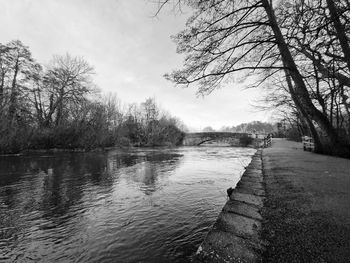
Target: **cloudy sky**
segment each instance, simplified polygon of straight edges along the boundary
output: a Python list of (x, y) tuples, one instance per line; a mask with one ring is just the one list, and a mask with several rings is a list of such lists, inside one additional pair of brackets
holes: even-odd
[(21, 40), (25, 45), (29, 46), (34, 58), (42, 64), (48, 63), (54, 54), (63, 54), (67, 52), (75, 56), (83, 56), (96, 70), (95, 82), (104, 93), (113, 92), (125, 103), (138, 102), (144, 101), (148, 97), (154, 97), (162, 107), (181, 119), (190, 127), (199, 129), (209, 126), (216, 128), (257, 120), (267, 121), (268, 117), (266, 113), (258, 112), (251, 106), (259, 96), (259, 92), (255, 90), (243, 90), (244, 85), (233, 83), (203, 98), (197, 97), (195, 87), (185, 89), (177, 87), (172, 83), (163, 78), (163, 74), (181, 66), (182, 58), (176, 51), (176, 46), (169, 37), (184, 28), (187, 13), (176, 15), (169, 10), (164, 10), (157, 18), (153, 17), (158, 6), (150, 0), (13, 0), (0, 0), (1, 7), (0, 26), (0, 42), (4, 44), (15, 39)]

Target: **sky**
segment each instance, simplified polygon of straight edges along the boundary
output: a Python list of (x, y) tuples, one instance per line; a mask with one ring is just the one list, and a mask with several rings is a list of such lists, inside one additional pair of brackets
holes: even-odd
[(155, 97), (159, 105), (173, 115), (179, 118), (189, 127), (194, 130), (199, 130), (207, 126), (217, 129), (223, 126), (231, 126), (256, 120), (265, 121), (269, 119), (268, 113), (258, 111), (252, 106), (260, 96), (259, 90), (245, 89), (244, 83), (231, 83), (205, 97), (196, 97), (196, 87), (182, 88), (167, 80), (162, 76), (174, 69), (181, 68), (183, 57), (176, 53), (176, 44), (169, 38), (185, 28), (185, 23), (190, 11), (175, 14), (170, 7), (164, 10), (156, 17), (157, 4), (149, 0), (0, 0), (1, 11), (0, 22), (0, 43), (5, 44), (12, 40), (19, 39), (30, 48), (33, 56), (38, 62), (45, 65), (49, 63), (53, 56), (68, 53), (74, 56), (82, 56), (95, 70), (94, 82), (104, 94), (115, 93), (123, 103), (139, 103), (150, 97)]

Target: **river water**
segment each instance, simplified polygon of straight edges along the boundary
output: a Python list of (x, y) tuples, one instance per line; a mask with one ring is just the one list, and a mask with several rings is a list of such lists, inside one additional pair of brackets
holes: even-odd
[(0, 262), (187, 262), (195, 251), (216, 219), (226, 200), (226, 189), (236, 184), (255, 151), (254, 149), (242, 148), (204, 146), (202, 147), (184, 147), (169, 149), (147, 149), (111, 150), (107, 152), (39, 154), (34, 156), (0, 157)]

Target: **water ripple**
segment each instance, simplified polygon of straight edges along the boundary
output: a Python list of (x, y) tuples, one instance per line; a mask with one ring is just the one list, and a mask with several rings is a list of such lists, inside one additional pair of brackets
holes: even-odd
[(106, 153), (63, 153), (47, 156), (22, 156), (0, 159), (0, 262), (163, 262), (186, 262), (194, 252), (215, 220), (226, 199), (225, 189), (235, 185), (254, 151), (253, 149), (224, 147), (186, 147), (188, 148), (112, 150)]

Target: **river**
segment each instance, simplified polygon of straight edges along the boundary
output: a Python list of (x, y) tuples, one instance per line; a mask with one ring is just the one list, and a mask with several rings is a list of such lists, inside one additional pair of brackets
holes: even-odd
[(200, 244), (222, 208), (227, 198), (226, 189), (236, 184), (255, 151), (249, 148), (204, 146), (200, 147), (182, 147), (176, 148), (112, 150), (105, 152), (40, 154), (28, 156), (0, 157), (0, 262), (166, 262), (187, 262)]

